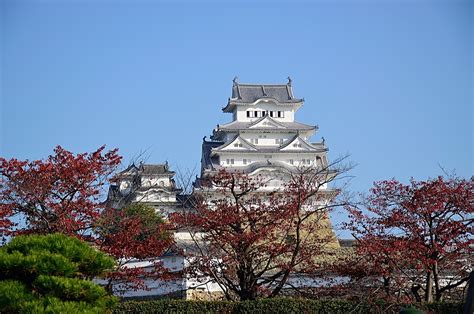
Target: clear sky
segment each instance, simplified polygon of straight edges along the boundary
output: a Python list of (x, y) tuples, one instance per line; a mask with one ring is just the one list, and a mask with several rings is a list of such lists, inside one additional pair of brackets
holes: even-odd
[[(236, 74), (242, 83), (286, 83), (286, 76), (292, 75), (295, 96), (305, 98), (306, 102), (297, 114), (297, 120), (321, 127), (313, 140), (325, 137), (332, 159), (348, 152), (356, 165), (351, 190), (366, 191), (374, 180), (394, 178), (406, 181), (411, 177), (424, 179), (442, 174), (441, 167), (465, 177), (473, 175), (473, 109), (474, 105), (473, 78), (473, 1), (271, 1), (216, 2), (102, 1), (16, 1), (2, 0), (1, 5), (1, 86), (0, 156), (34, 159), (46, 157), (57, 144), (75, 152), (91, 151), (104, 144), (111, 148), (118, 147), (126, 163), (146, 149), (149, 163), (168, 160), (173, 168), (199, 168), (202, 137), (210, 134), (216, 124), (231, 121), (231, 115), (220, 112), (231, 93), (232, 79)], [(344, 220), (344, 215), (335, 213), (335, 222)]]

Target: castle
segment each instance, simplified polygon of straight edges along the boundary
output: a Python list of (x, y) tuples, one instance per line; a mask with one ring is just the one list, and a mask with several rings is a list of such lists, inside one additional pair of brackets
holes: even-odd
[[(285, 174), (297, 171), (303, 167), (328, 168), (327, 148), (324, 138), (319, 142), (311, 142), (311, 137), (318, 131), (318, 126), (297, 122), (295, 118), (296, 112), (304, 105), (304, 99), (294, 97), (291, 78), (284, 84), (240, 84), (235, 77), (233, 81), (232, 94), (221, 111), (232, 114), (232, 121), (226, 124), (218, 125), (213, 130), (209, 140), (203, 137), (200, 177), (194, 182), (194, 191), (200, 191), (200, 181), (224, 168), (228, 172), (237, 171), (252, 175), (262, 175), (272, 179), (265, 189), (276, 190), (285, 183)], [(109, 206), (119, 208), (134, 202), (141, 202), (152, 206), (165, 217), (171, 213), (183, 208), (183, 196), (173, 180), (174, 173), (166, 163), (157, 165), (133, 164), (119, 174), (115, 183), (110, 187), (108, 200)], [(125, 296), (132, 297), (163, 294), (170, 294), (175, 290), (186, 291), (198, 285), (190, 278), (172, 283), (167, 287), (150, 284), (151, 291), (126, 292)], [(171, 255), (162, 258), (165, 264), (176, 270), (184, 268), (185, 258)], [(186, 244), (188, 240), (186, 233), (178, 232), (175, 237), (178, 244)], [(325, 228), (334, 235), (328, 217), (325, 223)], [(135, 267), (147, 267), (146, 261), (136, 261)], [(218, 288), (212, 285), (201, 288), (212, 292)], [(325, 183), (321, 189), (323, 193), (331, 190)], [(339, 246), (335, 236), (334, 246)]]

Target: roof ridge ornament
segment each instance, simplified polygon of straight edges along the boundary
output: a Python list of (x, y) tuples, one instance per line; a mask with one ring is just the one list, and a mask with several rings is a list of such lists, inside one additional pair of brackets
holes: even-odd
[(287, 90), (289, 98), (288, 98), (289, 100), (293, 99), (292, 86), (292, 80), (290, 76), (287, 77), (288, 81), (287, 86), (286, 85), (287, 89)]
[(233, 80), (233, 86), (236, 87), (238, 96), (238, 99), (242, 99), (239, 85), (238, 80), (238, 76), (235, 76)]

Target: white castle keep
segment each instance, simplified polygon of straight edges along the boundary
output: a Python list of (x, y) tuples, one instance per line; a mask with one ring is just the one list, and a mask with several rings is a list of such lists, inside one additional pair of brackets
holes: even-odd
[[(222, 110), (226, 113), (231, 113), (233, 118), (230, 123), (219, 125), (213, 130), (209, 141), (203, 138), (200, 178), (194, 183), (195, 191), (200, 190), (200, 181), (222, 169), (231, 172), (236, 171), (252, 175), (263, 175), (273, 178), (266, 188), (271, 190), (281, 187), (286, 174), (299, 171), (303, 168), (328, 168), (327, 149), (324, 138), (319, 142), (311, 142), (311, 137), (318, 131), (318, 126), (305, 124), (295, 121), (296, 112), (304, 105), (304, 99), (294, 97), (291, 78), (286, 84), (240, 84), (235, 77), (232, 88), (232, 96)], [(175, 174), (166, 163), (152, 165), (142, 164), (130, 166), (116, 176), (116, 180), (110, 187), (108, 198), (108, 205), (117, 208), (136, 202), (144, 203), (153, 207), (165, 217), (171, 213), (186, 208), (183, 203), (189, 196), (181, 195), (182, 190), (178, 189), (173, 178)], [(125, 293), (124, 297), (146, 297), (162, 295), (176, 295), (178, 289), (184, 297), (191, 295), (185, 291), (196, 286), (197, 282), (191, 278), (184, 278), (166, 285), (149, 282), (150, 291), (130, 291)], [(181, 270), (186, 262), (184, 257), (171, 254), (161, 258), (166, 265), (177, 271)], [(189, 233), (179, 231), (175, 236), (178, 244), (189, 244)], [(218, 290), (217, 284), (205, 287), (206, 292), (213, 292)], [(147, 261), (137, 261), (132, 267), (147, 267)], [(330, 194), (330, 189), (324, 184), (320, 192)], [(328, 218), (325, 227), (332, 232)], [(334, 236), (336, 247), (340, 246)]]
[(327, 148), (324, 141), (313, 143), (309, 140), (319, 128), (315, 125), (308, 125), (295, 121), (295, 114), (304, 105), (304, 99), (294, 97), (290, 77), (287, 84), (239, 84), (235, 78), (232, 89), (232, 95), (227, 104), (222, 110), (226, 113), (232, 113), (233, 121), (223, 125), (218, 125), (213, 131), (210, 141), (203, 140), (201, 167), (202, 176), (219, 169), (236, 170), (251, 174), (255, 174), (264, 170), (271, 171), (282, 168), (292, 171), (299, 167), (322, 167), (327, 165)]

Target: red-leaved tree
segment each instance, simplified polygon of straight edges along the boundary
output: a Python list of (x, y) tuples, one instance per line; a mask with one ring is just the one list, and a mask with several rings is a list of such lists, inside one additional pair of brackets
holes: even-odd
[[(69, 235), (87, 236), (103, 208), (100, 198), (111, 174), (115, 171), (121, 160), (116, 149), (104, 153), (104, 145), (92, 153), (74, 154), (58, 146), (54, 150), (54, 154), (43, 160), (28, 161), (0, 158), (0, 212), (2, 219), (1, 225), (7, 233), (17, 234), (26, 232), (43, 234), (57, 232)], [(15, 216), (26, 220), (26, 224), (17, 224), (16, 229), (11, 219)]]
[[(100, 250), (105, 252), (115, 257), (117, 261), (117, 269), (106, 276), (108, 291), (120, 293), (126, 290), (148, 289), (146, 284), (147, 280), (163, 280), (176, 278), (163, 264), (159, 257), (168, 252), (174, 243), (170, 224), (163, 219), (153, 208), (143, 204), (135, 203), (121, 209), (107, 208), (102, 214), (97, 224), (98, 241)], [(134, 267), (133, 262), (141, 261), (147, 267)]]
[(173, 218), (176, 224), (190, 233), (194, 242), (194, 247), (188, 250), (189, 266), (187, 270), (194, 276), (218, 284), (228, 299), (252, 300), (258, 297), (273, 297), (295, 284), (290, 277), (296, 275), (312, 274), (318, 267), (318, 257), (324, 253), (329, 254), (330, 248), (337, 244), (328, 219), (328, 212), (334, 207), (341, 204), (335, 201), (336, 190), (325, 190), (327, 184), (343, 172), (332, 171), (328, 168), (320, 169), (311, 168), (291, 173), (283, 173), (275, 179), (285, 176), (283, 186), (273, 187), (275, 176), (252, 176), (240, 173), (221, 171), (201, 181), (199, 189), (195, 191), (196, 201), (194, 211), (176, 214)]
[(406, 294), (411, 293), (416, 300), (432, 301), (434, 291), (434, 300), (440, 300), (449, 292), (467, 282), (474, 252), (474, 179), (447, 178), (440, 177), (426, 181), (413, 181), (406, 185), (395, 180), (376, 182), (366, 200), (365, 211), (354, 208), (349, 209), (351, 221), (347, 226), (353, 231), (357, 241), (356, 251), (358, 256), (362, 256), (383, 279), (385, 291), (400, 291), (404, 289)]
[[(135, 269), (124, 267), (126, 261), (135, 258), (156, 258), (165, 252), (173, 243), (167, 223), (157, 216), (153, 209), (136, 207), (123, 210), (105, 210), (105, 190), (122, 160), (116, 149), (106, 152), (104, 146), (91, 153), (74, 154), (59, 146), (54, 149), (54, 154), (43, 160), (28, 161), (0, 158), (0, 231), (7, 235), (15, 235), (23, 233), (47, 234), (57, 232), (87, 240), (107, 253), (116, 258), (118, 264), (115, 270), (108, 275), (108, 279), (123, 282), (127, 288), (145, 288), (143, 275), (145, 271), (142, 267)], [(154, 269), (149, 275), (153, 278), (161, 277), (166, 278), (168, 274), (159, 261), (151, 263)], [(12, 223), (22, 219), (26, 221), (19, 223)]]

